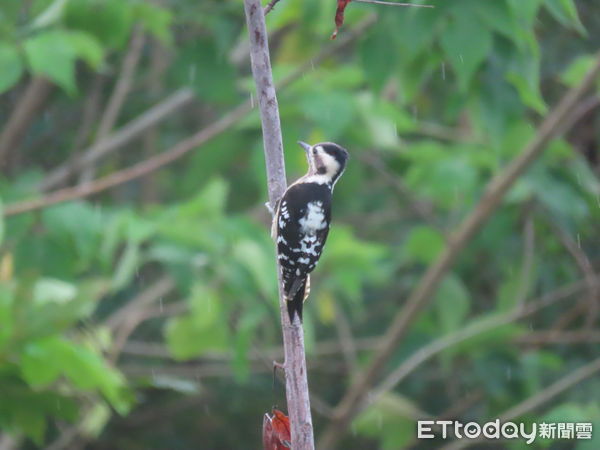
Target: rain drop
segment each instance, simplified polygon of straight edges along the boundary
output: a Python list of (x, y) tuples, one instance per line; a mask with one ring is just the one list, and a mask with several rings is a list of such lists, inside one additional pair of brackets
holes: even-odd
[(189, 69), (189, 75), (188, 73), (189, 79), (190, 83), (191, 82), (195, 81), (196, 77), (197, 66), (195, 65), (191, 65)]

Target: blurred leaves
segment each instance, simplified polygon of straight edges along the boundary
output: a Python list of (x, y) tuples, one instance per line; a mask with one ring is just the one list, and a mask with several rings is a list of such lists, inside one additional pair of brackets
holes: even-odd
[(0, 66), (4, 67), (0, 75), (0, 94), (11, 88), (20, 78), (23, 72), (23, 65), (21, 57), (16, 47), (6, 42), (0, 42)]
[(359, 433), (367, 435), (377, 439), (380, 443), (382, 449), (391, 450), (401, 447), (409, 443), (414, 436), (415, 418), (423, 418), (423, 413), (408, 399), (399, 395), (390, 393), (386, 393), (381, 396), (373, 405), (358, 416), (353, 425), (355, 426)]
[(199, 356), (209, 351), (224, 351), (227, 347), (229, 333), (223, 319), (221, 305), (216, 293), (198, 286), (193, 291), (189, 301), (191, 310), (190, 315), (179, 318), (175, 318), (169, 321), (166, 328), (166, 340), (170, 350), (177, 359), (185, 359), (195, 356)]
[[(267, 192), (257, 105), (247, 117), (179, 162), (145, 178), (87, 198), (0, 220), (0, 428), (26, 436), (41, 448), (74, 421), (101, 446), (157, 448), (198, 447), (196, 432), (205, 448), (245, 448), (260, 440), (254, 418), (282, 399), (269, 374), (261, 376), (280, 341), (274, 249), (268, 233)], [(323, 356), (322, 342), (338, 342), (346, 323), (355, 341), (359, 367), (369, 356), (361, 340), (380, 337), (425, 269), (452, 243), (453, 231), (484, 193), (486, 184), (534, 138), (540, 119), (566, 88), (580, 83), (593, 61), (598, 31), (595, 3), (569, 0), (429, 0), (436, 8), (397, 8), (352, 4), (338, 38), (352, 37), (349, 43), (324, 57), (335, 10), (325, 1), (280, 2), (267, 18), (276, 81), (310, 62), (300, 79), (278, 92), (289, 182), (304, 174), (306, 162), (295, 141), (337, 141), (352, 154), (346, 173), (336, 187), (332, 227), (323, 257), (312, 276), (312, 292), (306, 305), (304, 327), (314, 393), (333, 405), (353, 374), (339, 352)], [(9, 150), (0, 181), (3, 204), (37, 197), (45, 172), (70, 160), (97, 139), (98, 123), (115, 88), (134, 29), (148, 36), (115, 129), (122, 127), (183, 85), (197, 92), (197, 101), (94, 167), (101, 178), (179, 143), (248, 98), (256, 102), (250, 75), (242, 1), (183, 1), (160, 5), (144, 0), (38, 0), (34, 2), (2, 2), (0, 9), (0, 113), (7, 124), (32, 76), (45, 77), (58, 86), (30, 122), (22, 143)], [(551, 142), (545, 154), (515, 184), (490, 222), (470, 243), (444, 279), (432, 303), (412, 327), (390, 363), (390, 370), (426, 345), (481, 326), (514, 309), (522, 299), (524, 224), (527, 219), (534, 230), (533, 263), (525, 286), (532, 296), (552, 291), (581, 278), (581, 255), (597, 266), (600, 181), (598, 175), (595, 118), (586, 116), (572, 135)], [(520, 322), (497, 326), (448, 347), (423, 364), (393, 392), (386, 393), (355, 420), (355, 434), (344, 448), (400, 448), (412, 441), (415, 420), (461, 404), (476, 384), (485, 394), (464, 416), (495, 416), (543, 389), (562, 367), (576, 367), (597, 353), (596, 343), (523, 346), (518, 337), (554, 327), (574, 303), (574, 298)], [(539, 414), (550, 419), (597, 421), (598, 410), (588, 403), (598, 385), (581, 385)], [(168, 276), (177, 286), (153, 304), (134, 305), (153, 280)], [(170, 415), (168, 432), (151, 421), (177, 409), (181, 395), (197, 395), (203, 406)], [(552, 232), (558, 226), (578, 245), (579, 262)], [(126, 414), (136, 400), (143, 413), (124, 424), (113, 418), (113, 410)], [(376, 24), (354, 38), (353, 27), (377, 13)], [(219, 376), (197, 376), (192, 367), (209, 363)], [(151, 355), (128, 353), (127, 343), (147, 344)], [(576, 318), (567, 330), (580, 330), (583, 318)], [(381, 162), (379, 170), (369, 163), (372, 157)], [(126, 381), (120, 370), (132, 369)], [(67, 183), (79, 183), (77, 173)]]

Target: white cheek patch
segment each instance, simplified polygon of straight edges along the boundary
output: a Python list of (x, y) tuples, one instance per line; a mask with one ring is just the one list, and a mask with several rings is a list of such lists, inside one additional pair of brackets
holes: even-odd
[(327, 170), (327, 174), (331, 176), (334, 176), (337, 172), (338, 171), (340, 166), (338, 162), (334, 157), (329, 154), (325, 152), (324, 151), (322, 155), (321, 155), (323, 163), (325, 166)]

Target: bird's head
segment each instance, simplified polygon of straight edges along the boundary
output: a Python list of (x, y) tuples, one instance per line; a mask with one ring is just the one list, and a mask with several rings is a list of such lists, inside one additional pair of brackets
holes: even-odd
[(349, 155), (347, 150), (337, 144), (330, 142), (319, 143), (312, 146), (299, 140), (298, 144), (305, 150), (309, 166), (307, 176), (316, 176), (325, 180), (333, 187), (345, 169)]

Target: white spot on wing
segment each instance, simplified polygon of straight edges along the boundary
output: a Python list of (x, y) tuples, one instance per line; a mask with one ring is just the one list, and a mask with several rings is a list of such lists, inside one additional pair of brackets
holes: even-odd
[(322, 202), (318, 201), (308, 203), (307, 207), (307, 211), (304, 216), (299, 221), (302, 231), (307, 234), (313, 234), (317, 231), (323, 229), (327, 226), (325, 219), (325, 215), (322, 206)]

